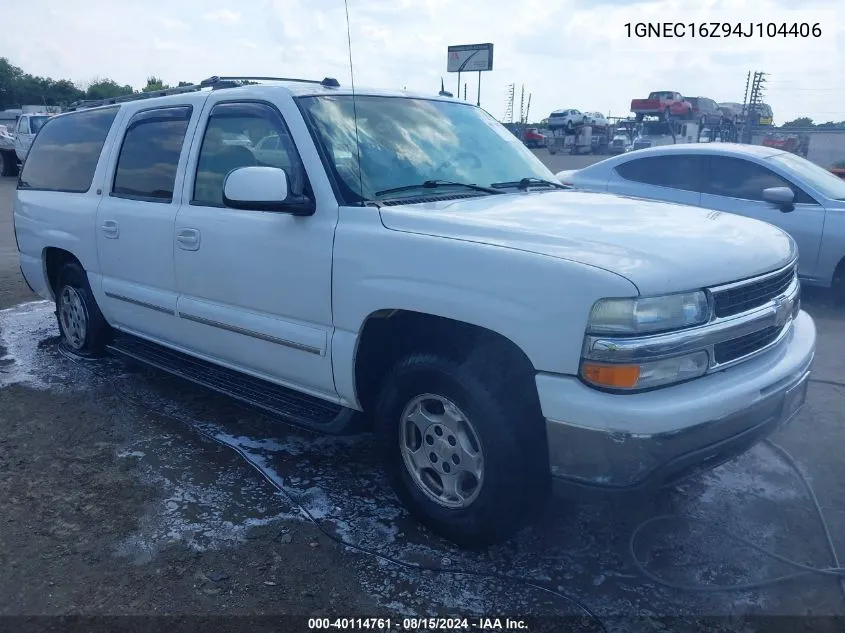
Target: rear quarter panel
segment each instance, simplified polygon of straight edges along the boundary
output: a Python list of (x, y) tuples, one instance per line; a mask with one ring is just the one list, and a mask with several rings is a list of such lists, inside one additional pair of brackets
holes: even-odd
[(105, 142), (89, 190), (84, 193), (74, 193), (21, 189), (16, 190), (13, 213), (22, 267), (30, 271), (35, 270), (37, 261), (44, 279), (26, 279), (44, 298), (52, 298), (49, 287), (44, 294), (35, 285), (46, 285), (46, 269), (44, 265), (46, 249), (51, 247), (65, 250), (77, 258), (89, 275), (97, 275), (99, 271), (96, 243), (96, 217), (109, 156), (122, 128), (125, 111), (120, 109)]

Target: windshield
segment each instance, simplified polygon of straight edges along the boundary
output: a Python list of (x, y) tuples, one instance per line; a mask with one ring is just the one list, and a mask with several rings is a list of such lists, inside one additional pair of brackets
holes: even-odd
[(649, 95), (649, 99), (653, 100), (660, 99), (672, 99), (674, 93), (670, 92), (662, 91), (664, 92), (654, 92)]
[(671, 131), (667, 122), (647, 122), (643, 124), (640, 136), (656, 136), (671, 135)]
[(801, 157), (790, 153), (783, 153), (767, 159), (802, 179), (824, 196), (831, 199), (845, 200), (845, 181), (824, 168)]
[(33, 134), (37, 133), (48, 119), (48, 116), (31, 116), (30, 119), (30, 132)]
[[(317, 134), (329, 167), (336, 174), (346, 202), (396, 197), (394, 193), (377, 196), (376, 192), (404, 186), (417, 185), (430, 180), (442, 180), (488, 186), (494, 183), (532, 178), (554, 181), (554, 175), (512, 134), (482, 109), (458, 102), (400, 97), (355, 96), (360, 149), (356, 147), (355, 112), (351, 95), (303, 97), (299, 100)], [(418, 191), (400, 194), (407, 196), (420, 195)], [(359, 151), (361, 167), (359, 180), (358, 159)]]

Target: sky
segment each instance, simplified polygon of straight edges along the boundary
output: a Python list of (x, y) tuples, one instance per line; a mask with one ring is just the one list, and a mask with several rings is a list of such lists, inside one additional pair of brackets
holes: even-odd
[[(572, 108), (626, 117), (632, 98), (645, 97), (652, 90), (671, 90), (721, 101), (742, 102), (749, 70), (768, 72), (765, 101), (772, 106), (776, 124), (807, 115), (817, 122), (845, 120), (845, 76), (840, 67), (845, 55), (845, 2), (838, 0), (528, 0), (348, 0), (352, 63), (356, 86), (437, 93), (442, 77), (448, 90), (457, 93), (457, 76), (446, 72), (448, 45), (493, 42), (494, 70), (481, 74), (481, 105), (499, 120), (505, 114), (508, 84), (516, 84), (515, 116), (519, 117), (521, 89), (531, 98), (528, 120), (537, 121), (555, 109)], [(141, 88), (150, 74), (170, 83), (199, 80), (212, 75), (264, 75), (311, 78), (335, 77), (346, 86), (351, 80), (344, 0), (106, 0), (27, 0), (25, 14), (33, 19), (13, 19), (14, 25), (4, 28), (0, 54), (31, 74), (70, 79), (82, 86), (102, 77)], [(737, 24), (747, 33), (753, 24), (804, 24), (805, 37), (784, 35), (718, 38), (689, 35), (714, 22)], [(682, 23), (686, 27), (673, 38), (636, 37), (636, 23)], [(476, 101), (479, 73), (463, 74), (469, 100)]]

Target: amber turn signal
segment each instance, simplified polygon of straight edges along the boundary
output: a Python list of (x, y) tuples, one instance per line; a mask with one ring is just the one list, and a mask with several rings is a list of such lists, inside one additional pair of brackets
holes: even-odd
[(598, 386), (628, 389), (635, 387), (640, 376), (640, 365), (634, 365), (602, 364), (590, 362), (585, 362), (582, 366), (582, 375), (584, 379)]

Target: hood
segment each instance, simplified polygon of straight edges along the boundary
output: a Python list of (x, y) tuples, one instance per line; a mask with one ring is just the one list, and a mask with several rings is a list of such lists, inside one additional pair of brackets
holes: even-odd
[(571, 182), (572, 177), (580, 171), (576, 169), (574, 170), (564, 170), (560, 171), (555, 174), (556, 179), (563, 184), (569, 185), (573, 184)]
[(788, 263), (798, 254), (794, 242), (785, 232), (766, 223), (723, 212), (608, 194), (558, 190), (520, 193), (380, 208), (383, 225), (389, 229), (507, 247), (572, 261), (608, 270), (629, 279), (645, 295), (682, 291), (725, 283), (768, 272)]

